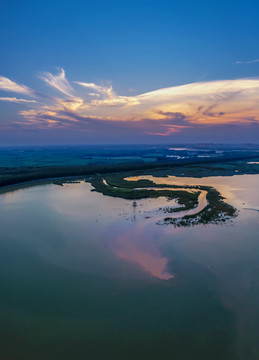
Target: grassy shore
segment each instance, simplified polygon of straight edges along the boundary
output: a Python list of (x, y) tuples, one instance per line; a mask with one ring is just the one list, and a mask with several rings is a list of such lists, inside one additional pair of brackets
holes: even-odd
[[(149, 180), (127, 181), (124, 178), (130, 175), (127, 173), (118, 174), (110, 175), (105, 176), (106, 185), (103, 180), (103, 177), (97, 176), (91, 179), (91, 183), (94, 188), (94, 190), (100, 192), (105, 195), (127, 199), (135, 200), (139, 199), (148, 198), (154, 198), (165, 197), (169, 199), (169, 200), (176, 199), (179, 205), (178, 211), (188, 210), (197, 206), (198, 204), (198, 200), (199, 192), (193, 192), (187, 191), (187, 187), (182, 187), (182, 190), (179, 190), (179, 186), (169, 186), (165, 184), (160, 185), (156, 184)], [(173, 188), (178, 189), (173, 191)]]
[(187, 215), (180, 217), (166, 216), (161, 224), (171, 224), (175, 226), (188, 226), (200, 224), (219, 223), (223, 223), (232, 219), (237, 216), (237, 210), (232, 206), (223, 201), (225, 200), (218, 191), (212, 187), (208, 186), (181, 186), (179, 191), (179, 185), (157, 184), (149, 180), (144, 179), (136, 181), (127, 181), (124, 179), (130, 175), (127, 173), (123, 173), (119, 174), (107, 174), (105, 178), (99, 175), (92, 178), (91, 183), (95, 190), (105, 195), (127, 199), (157, 198), (163, 196), (169, 199), (177, 199), (177, 202), (180, 206), (176, 208), (166, 207), (160, 209), (165, 213), (172, 214), (176, 212), (185, 211), (196, 208), (198, 205), (198, 199), (201, 192), (202, 191), (206, 192), (207, 206), (199, 212), (192, 215)]
[(200, 186), (200, 189), (207, 190), (207, 197), (208, 205), (204, 209), (197, 213), (192, 215), (186, 215), (181, 218), (166, 217), (162, 223), (165, 224), (171, 224), (178, 227), (183, 226), (191, 226), (201, 224), (221, 224), (230, 221), (238, 215), (237, 209), (223, 201), (223, 198), (217, 190), (211, 187), (205, 186)]
[[(177, 199), (178, 208), (174, 208), (166, 207), (162, 209), (168, 215), (163, 222), (165, 224), (172, 224), (175, 226), (188, 226), (197, 224), (222, 223), (227, 221), (237, 216), (237, 210), (230, 205), (226, 203), (218, 191), (212, 187), (206, 186), (181, 186), (180, 191), (178, 186), (163, 184), (158, 185), (149, 180), (131, 181), (126, 181), (124, 178), (131, 176), (146, 175), (152, 175), (161, 177), (171, 175), (182, 177), (191, 177), (228, 176), (247, 174), (259, 174), (259, 164), (257, 164), (257, 159), (246, 159), (241, 159), (221, 161), (205, 161), (197, 163), (187, 162), (180, 164), (175, 164), (163, 162), (147, 163), (106, 164), (77, 166), (28, 167), (16, 168), (0, 168), (0, 192), (4, 192), (24, 187), (46, 183), (55, 183), (60, 185), (64, 182), (75, 181), (78, 179), (85, 179), (92, 184), (95, 189), (105, 195), (129, 199), (156, 198), (163, 196), (169, 199)], [(202, 211), (193, 215), (186, 215), (180, 218), (173, 217), (173, 213), (180, 211), (185, 211), (197, 207), (200, 191), (206, 191), (208, 204)], [(107, 187), (103, 181), (104, 177), (108, 185)], [(154, 188), (160, 188), (158, 191)]]

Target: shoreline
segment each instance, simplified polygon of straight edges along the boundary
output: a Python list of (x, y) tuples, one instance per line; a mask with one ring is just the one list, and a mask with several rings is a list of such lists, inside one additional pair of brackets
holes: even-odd
[(36, 186), (51, 184), (55, 184), (55, 181), (60, 181), (60, 184), (56, 183), (56, 185), (61, 185), (62, 187), (62, 183), (71, 183), (77, 180), (86, 180), (88, 176), (74, 176), (66, 177), (68, 176), (64, 176), (62, 177), (57, 177), (38, 179), (34, 180), (30, 180), (2, 186), (0, 184), (0, 195), (5, 193), (27, 188), (31, 187)]
[(185, 161), (181, 163), (164, 162), (146, 163), (132, 163), (110, 164), (83, 165), (77, 166), (57, 166), (6, 168), (0, 166), (0, 194), (18, 189), (41, 184), (50, 183), (54, 181), (64, 181), (84, 179), (101, 174), (103, 175), (114, 174), (125, 174), (125, 176), (151, 175), (156, 176), (166, 176), (170, 175), (180, 177), (190, 177), (199, 178), (217, 176), (227, 176), (251, 174), (259, 174), (259, 164), (255, 163), (248, 163), (255, 157), (251, 156), (246, 158), (231, 159), (205, 160), (197, 162), (191, 161)]
[[(205, 185), (183, 185), (181, 186), (164, 183), (158, 184), (149, 179), (139, 179), (129, 180), (129, 178), (125, 178), (125, 174), (109, 174), (105, 179), (99, 175), (92, 179), (91, 184), (96, 191), (105, 195), (136, 201), (137, 199), (165, 197), (169, 200), (176, 199), (179, 206), (175, 208), (165, 207), (160, 209), (166, 214), (162, 220), (157, 223), (161, 225), (166, 225), (170, 224), (176, 227), (185, 226), (183, 227), (201, 224), (220, 224), (232, 221), (238, 214), (238, 210), (234, 207), (223, 200), (225, 199), (217, 189), (211, 186)], [(204, 199), (205, 201), (203, 208), (199, 209), (201, 194), (206, 194)]]

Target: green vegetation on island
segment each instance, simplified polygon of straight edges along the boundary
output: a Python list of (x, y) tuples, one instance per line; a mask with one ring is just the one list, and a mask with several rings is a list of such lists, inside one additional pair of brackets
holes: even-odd
[(202, 191), (206, 193), (207, 206), (193, 214), (189, 215), (188, 214), (178, 217), (167, 216), (158, 224), (171, 224), (175, 226), (188, 226), (200, 224), (218, 223), (224, 223), (237, 216), (237, 209), (223, 201), (224, 199), (218, 191), (212, 187), (208, 186), (183, 186), (163, 184), (157, 184), (147, 179), (143, 179), (136, 181), (126, 181), (125, 179), (129, 174), (108, 174), (104, 177), (100, 175), (91, 178), (90, 182), (94, 188), (93, 191), (98, 191), (105, 195), (134, 200), (146, 198), (158, 198), (162, 196), (167, 197), (169, 200), (176, 199), (179, 206), (175, 208), (169, 207), (160, 208), (164, 213), (171, 214), (185, 211), (197, 208), (199, 201), (199, 197)]
[(171, 224), (178, 227), (183, 226), (190, 226), (200, 224), (221, 224), (231, 220), (236, 217), (238, 213), (237, 209), (223, 201), (223, 198), (217, 190), (211, 187), (205, 186), (199, 186), (200, 189), (207, 191), (206, 197), (209, 204), (203, 208), (200, 212), (190, 215), (186, 215), (180, 218), (166, 217), (163, 222), (165, 224)]

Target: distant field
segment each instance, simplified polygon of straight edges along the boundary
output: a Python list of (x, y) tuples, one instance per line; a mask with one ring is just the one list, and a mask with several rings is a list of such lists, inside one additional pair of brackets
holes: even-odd
[(111, 173), (125, 171), (154, 174), (158, 171), (166, 175), (201, 177), (212, 176), (230, 176), (240, 174), (259, 174), (259, 147), (243, 147), (219, 145), (195, 145), (186, 147), (160, 146), (155, 145), (143, 146), (137, 145), (135, 146), (86, 146), (68, 147), (32, 147), (0, 148), (0, 186), (14, 185), (24, 182), (52, 178), (86, 176), (98, 173)]

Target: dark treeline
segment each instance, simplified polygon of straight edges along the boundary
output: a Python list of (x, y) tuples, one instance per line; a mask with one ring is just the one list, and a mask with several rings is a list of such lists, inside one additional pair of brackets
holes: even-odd
[[(136, 162), (136, 163), (106, 164), (71, 166), (56, 166), (42, 167), (38, 166), (34, 167), (0, 168), (0, 187), (9, 186), (31, 181), (57, 178), (72, 177), (80, 177), (87, 176), (99, 173), (100, 174), (120, 172), (139, 171), (145, 171), (157, 169), (172, 169), (192, 165), (213, 164), (217, 163), (247, 160), (258, 158), (258, 154), (256, 155), (236, 156), (220, 157), (212, 159), (205, 159), (193, 160), (183, 159), (177, 162), (162, 160), (151, 163)], [(254, 171), (250, 172), (254, 174)], [(249, 174), (249, 169), (247, 171)]]

